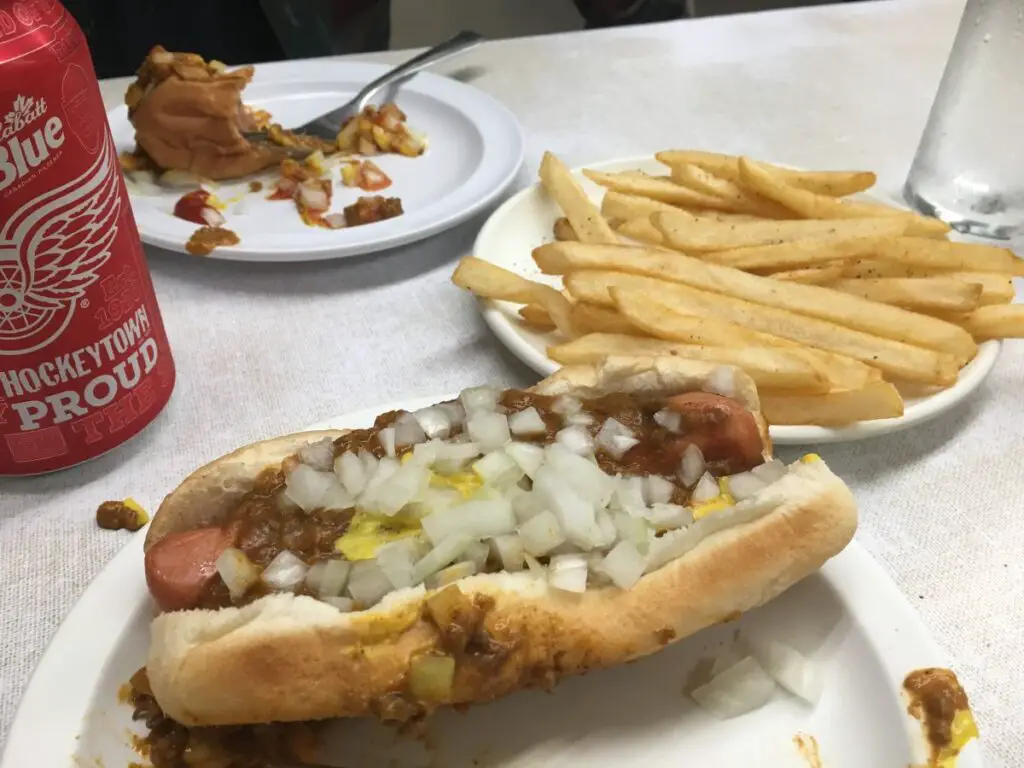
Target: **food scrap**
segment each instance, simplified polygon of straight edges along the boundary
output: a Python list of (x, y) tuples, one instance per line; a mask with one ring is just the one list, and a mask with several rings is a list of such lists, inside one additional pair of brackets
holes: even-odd
[(208, 255), (217, 247), (237, 245), (241, 240), (235, 232), (221, 227), (204, 226), (194, 232), (186, 243), (186, 251), (190, 254), (200, 256)]
[(384, 220), (402, 215), (403, 211), (401, 200), (395, 197), (376, 196), (361, 196), (355, 203), (344, 208), (343, 212), (346, 225), (352, 227)]
[(176, 202), (173, 213), (175, 217), (203, 226), (214, 227), (222, 226), (226, 221), (223, 215), (215, 205), (215, 199), (209, 191), (201, 188), (187, 193)]
[(367, 191), (378, 191), (389, 187), (392, 183), (391, 179), (372, 161), (354, 159), (343, 165), (341, 171), (341, 180), (343, 185), (347, 187), (357, 187)]
[(798, 733), (793, 738), (793, 742), (802, 758), (806, 761), (808, 768), (825, 768), (821, 758), (819, 744), (813, 735)]
[(374, 155), (380, 153), (392, 153), (413, 157), (421, 155), (426, 149), (426, 140), (408, 128), (405, 113), (393, 103), (387, 103), (379, 107), (368, 105), (358, 117), (350, 118), (343, 127), (337, 138), (338, 148), (342, 151), (352, 152), (364, 155)]
[(122, 530), (137, 531), (149, 522), (149, 517), (145, 510), (132, 497), (119, 501), (105, 501), (98, 506), (96, 513), (96, 522), (99, 527), (106, 530)]
[(971, 711), (966, 693), (953, 672), (943, 668), (923, 668), (912, 672), (905, 677), (903, 687), (909, 699), (908, 712), (921, 723), (930, 751), (927, 768), (955, 768), (957, 757), (970, 740), (978, 738), (979, 732)]

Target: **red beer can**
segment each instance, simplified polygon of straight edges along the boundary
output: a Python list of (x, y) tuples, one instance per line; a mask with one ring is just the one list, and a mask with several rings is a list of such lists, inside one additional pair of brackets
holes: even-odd
[(85, 38), (69, 12), (56, 0), (0, 0), (0, 475), (27, 475), (63, 469), (100, 455), (135, 435), (154, 419), (171, 397), (175, 370)]

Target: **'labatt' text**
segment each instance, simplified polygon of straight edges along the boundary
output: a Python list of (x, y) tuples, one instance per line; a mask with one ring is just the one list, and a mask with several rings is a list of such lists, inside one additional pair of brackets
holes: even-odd
[[(25, 431), (62, 423), (86, 416), (95, 410), (104, 408), (136, 388), (157, 364), (159, 347), (149, 335), (151, 326), (145, 307), (140, 306), (121, 326), (94, 343), (31, 367), (0, 371), (0, 385), (11, 409), (20, 421), (20, 430)], [(49, 390), (64, 384), (74, 384), (70, 388), (37, 397), (31, 397), (45, 389)], [(114, 363), (109, 373), (95, 373)]]

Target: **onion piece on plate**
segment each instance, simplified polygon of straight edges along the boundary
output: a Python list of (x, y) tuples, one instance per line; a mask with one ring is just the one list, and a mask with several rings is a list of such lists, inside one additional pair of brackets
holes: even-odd
[(816, 704), (820, 698), (824, 687), (823, 679), (819, 665), (808, 659), (797, 650), (777, 640), (754, 633), (745, 634), (744, 638), (752, 655), (766, 672), (782, 687), (812, 706)]
[(768, 702), (776, 689), (775, 681), (761, 667), (753, 657), (748, 656), (690, 692), (690, 696), (703, 709), (714, 716), (724, 719), (736, 717), (759, 708)]

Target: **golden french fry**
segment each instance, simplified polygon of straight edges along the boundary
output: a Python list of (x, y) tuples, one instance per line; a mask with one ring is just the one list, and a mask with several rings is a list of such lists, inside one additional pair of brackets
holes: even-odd
[(541, 182), (570, 222), (578, 240), (590, 243), (618, 243), (619, 239), (564, 164), (552, 153), (546, 152), (541, 163), (539, 174)]
[(742, 182), (752, 190), (787, 207), (806, 218), (819, 219), (854, 218), (876, 218), (880, 216), (890, 216), (902, 218), (909, 225), (906, 234), (943, 237), (950, 231), (950, 227), (943, 222), (879, 204), (845, 200), (819, 194), (791, 186), (763, 165), (745, 158), (739, 158), (739, 169)]
[(748, 191), (732, 181), (722, 178), (695, 165), (681, 165), (673, 168), (671, 176), (672, 181), (704, 194), (710, 195), (721, 200), (730, 211), (751, 214), (766, 218), (789, 218), (793, 215), (787, 208)]
[[(878, 368), (883, 372), (909, 380), (950, 385), (956, 380), (959, 368), (957, 360), (951, 355), (876, 336), (819, 319), (718, 294), (710, 293), (679, 284), (666, 283), (652, 278), (648, 290), (674, 312), (724, 320), (748, 329), (786, 338), (804, 345), (851, 357)], [(620, 305), (620, 310), (635, 321)]]
[(689, 205), (705, 208), (720, 209), (727, 207), (718, 198), (697, 192), (666, 179), (630, 172), (613, 174), (584, 169), (584, 175), (596, 183), (610, 190), (630, 195), (646, 197), (663, 203)]
[(894, 217), (835, 220), (760, 220), (730, 223), (727, 227), (718, 221), (694, 217), (686, 213), (670, 212), (656, 212), (651, 215), (651, 221), (665, 236), (672, 246), (685, 252), (730, 250), (738, 248), (769, 245), (820, 238), (836, 240), (855, 238), (859, 239), (899, 234), (905, 231), (906, 223)]
[(737, 366), (749, 374), (758, 387), (768, 387), (779, 390), (810, 394), (827, 392), (830, 387), (827, 378), (800, 356), (791, 354), (785, 348), (719, 347), (681, 344), (661, 340), (608, 334), (591, 334), (560, 345), (548, 347), (548, 356), (563, 365), (597, 362), (609, 356), (647, 357), (660, 356), (671, 356)]
[(969, 283), (941, 277), (919, 278), (840, 279), (831, 284), (830, 288), (871, 300), (914, 311), (930, 313), (939, 312), (967, 312), (977, 308), (983, 287), (977, 283)]
[(982, 244), (955, 242), (914, 237), (896, 237), (881, 241), (874, 254), (875, 258), (915, 268), (957, 271), (972, 271), (991, 272), (1024, 277), (1024, 260), (1018, 259), (1010, 249)]
[(570, 221), (565, 217), (560, 217), (555, 222), (553, 226), (553, 234), (556, 240), (561, 241), (573, 241), (578, 239)]
[(871, 382), (861, 389), (835, 391), (825, 394), (804, 396), (766, 391), (760, 393), (761, 410), (768, 424), (781, 425), (806, 424), (837, 427), (856, 422), (903, 416), (904, 407), (903, 400), (896, 388), (889, 382), (879, 379)]
[(547, 311), (541, 306), (532, 304), (528, 304), (519, 309), (518, 313), (525, 323), (538, 330), (551, 330), (555, 328), (553, 321)]
[[(776, 280), (713, 264), (683, 255), (650, 248), (623, 246), (587, 246), (576, 243), (552, 243), (535, 249), (532, 256), (546, 274), (564, 274), (578, 270), (615, 270), (654, 277), (777, 309), (785, 310), (831, 322), (864, 333), (953, 355), (961, 364), (975, 355), (977, 347), (970, 335), (951, 323), (822, 287)], [(864, 358), (837, 349), (833, 351), (860, 359)]]
[[(868, 189), (876, 183), (876, 176), (873, 172), (859, 171), (809, 171), (790, 169), (763, 163), (787, 183), (796, 188), (834, 197), (841, 197)], [(657, 153), (656, 157), (659, 161), (673, 169), (678, 166), (690, 164), (698, 166), (722, 178), (734, 181), (740, 180), (738, 157), (716, 153), (691, 150), (670, 150)]]
[(452, 283), (481, 297), (530, 305), (538, 305), (545, 310), (558, 330), (568, 338), (574, 337), (570, 314), (572, 305), (568, 298), (553, 287), (524, 278), (500, 267), (472, 256), (466, 256), (461, 259), (452, 277)]
[(682, 210), (675, 206), (649, 198), (633, 194), (627, 194), (609, 189), (604, 195), (601, 205), (601, 212), (608, 220), (615, 219), (627, 220), (649, 217), (652, 213), (660, 211), (678, 212)]
[(818, 267), (791, 270), (771, 273), (769, 277), (778, 280), (813, 285), (826, 285), (844, 276), (844, 264), (832, 264)]
[(1011, 303), (1015, 297), (1015, 290), (1012, 279), (1007, 276), (994, 273), (978, 272), (954, 272), (936, 273), (932, 276), (956, 280), (961, 282), (981, 285), (981, 295), (978, 302), (979, 306)]
[[(713, 263), (749, 271), (766, 271), (770, 272), (826, 265), (850, 260), (873, 252), (880, 238), (874, 237), (855, 237), (827, 235), (771, 245), (754, 246), (710, 252), (703, 255), (704, 259)], [(900, 222), (893, 220), (897, 227), (901, 226)], [(871, 220), (849, 220), (851, 221), (866, 222)]]
[(1024, 304), (985, 305), (973, 311), (955, 317), (955, 321), (971, 334), (979, 341), (1003, 338), (1024, 338)]
[(944, 269), (936, 267), (930, 268), (905, 264), (899, 262), (872, 258), (855, 260), (842, 265), (842, 278), (857, 279), (942, 277), (969, 283), (976, 283), (982, 286), (982, 292), (978, 305), (1003, 304), (1012, 302), (1015, 296), (1015, 291), (1010, 274), (995, 272), (965, 271)]
[(654, 245), (662, 245), (664, 240), (662, 233), (652, 223), (648, 217), (629, 219), (621, 223), (617, 228), (618, 233), (639, 242)]
[(597, 301), (612, 301), (634, 326), (661, 339), (712, 346), (782, 348), (806, 361), (836, 388), (860, 388), (879, 375), (877, 370), (857, 360), (804, 346), (794, 341), (748, 329), (720, 319), (679, 314), (650, 291), (650, 278), (620, 273), (580, 271), (568, 276), (567, 281), (581, 295), (586, 295)]
[(642, 335), (641, 331), (619, 312), (615, 308), (581, 301), (574, 303), (570, 315), (574, 330), (578, 334), (608, 333), (612, 334), (637, 336)]

